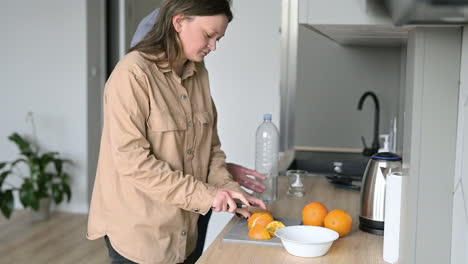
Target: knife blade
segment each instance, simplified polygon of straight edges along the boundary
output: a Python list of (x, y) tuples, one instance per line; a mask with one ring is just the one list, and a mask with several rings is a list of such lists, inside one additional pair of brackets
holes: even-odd
[(271, 211), (264, 209), (260, 207), (254, 206), (250, 206), (237, 202), (236, 204), (238, 209), (239, 208), (246, 209), (248, 212), (253, 213), (271, 213)]

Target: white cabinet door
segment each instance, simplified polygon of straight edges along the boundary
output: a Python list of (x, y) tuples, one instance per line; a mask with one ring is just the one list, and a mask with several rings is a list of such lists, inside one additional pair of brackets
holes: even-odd
[(468, 27), (465, 26), (462, 50), (462, 60), (460, 82), (460, 91), (459, 108), (457, 142), (456, 171), (454, 186), (453, 224), (452, 229), (452, 245), (451, 264), (464, 264), (468, 263), (468, 214), (467, 209), (468, 203)]
[(383, 4), (379, 1), (351, 0), (299, 0), (299, 14), (298, 22), (310, 29), (328, 37), (341, 45), (368, 46), (400, 47), (406, 43), (408, 32), (412, 27), (395, 27)]
[(403, 172), (409, 176), (404, 179), (402, 191), (402, 203), (400, 249), (400, 264), (447, 263), (451, 257), (453, 197), (453, 184), (456, 167), (456, 153), (459, 104), (460, 72), (461, 30), (457, 28), (427, 28), (414, 29), (408, 38), (405, 101), (405, 111), (403, 159)]
[(377, 1), (353, 0), (300, 0), (299, 5), (299, 23), (303, 24), (318, 25), (392, 25), (391, 19), (382, 4)]

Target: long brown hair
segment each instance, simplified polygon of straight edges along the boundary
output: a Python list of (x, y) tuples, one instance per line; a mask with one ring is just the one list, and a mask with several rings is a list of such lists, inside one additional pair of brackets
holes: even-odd
[[(172, 21), (173, 15), (182, 14), (189, 18), (195, 16), (210, 16), (222, 14), (226, 15), (229, 22), (233, 19), (233, 16), (230, 7), (230, 0), (165, 0), (159, 12), (158, 17), (154, 26), (142, 40), (132, 48), (129, 49), (129, 52), (134, 51), (139, 51), (149, 55), (155, 55), (155, 57), (149, 59), (157, 63), (163, 63), (168, 62), (172, 68), (174, 62), (182, 55), (182, 48), (178, 34), (173, 26)], [(163, 54), (166, 56), (157, 56)]]

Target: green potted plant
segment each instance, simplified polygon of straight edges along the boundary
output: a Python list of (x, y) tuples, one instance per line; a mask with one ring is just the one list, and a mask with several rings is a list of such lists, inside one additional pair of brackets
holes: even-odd
[[(14, 206), (14, 198), (13, 193), (18, 192), (19, 199), (24, 207), (33, 209), (33, 220), (44, 220), (49, 217), (50, 201), (53, 200), (56, 204), (60, 204), (65, 198), (69, 203), (71, 196), (71, 191), (69, 183), (70, 175), (63, 171), (63, 165), (69, 161), (60, 158), (58, 152), (52, 152), (40, 153), (39, 148), (34, 146), (26, 139), (22, 137), (17, 133), (14, 133), (7, 138), (16, 144), (20, 151), (20, 157), (11, 162), (0, 162), (0, 209), (3, 215), (8, 218), (11, 216)], [(17, 186), (7, 182), (9, 176), (19, 176), (22, 182)], [(19, 168), (20, 164), (26, 165), (28, 171), (24, 172)]]

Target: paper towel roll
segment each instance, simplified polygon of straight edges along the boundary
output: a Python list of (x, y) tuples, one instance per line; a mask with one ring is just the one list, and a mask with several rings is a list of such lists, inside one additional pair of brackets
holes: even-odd
[(394, 263), (398, 261), (399, 257), (400, 220), (401, 208), (402, 175), (400, 172), (399, 172), (388, 173), (386, 180), (385, 203), (384, 233), (383, 254), (383, 260), (389, 263)]

